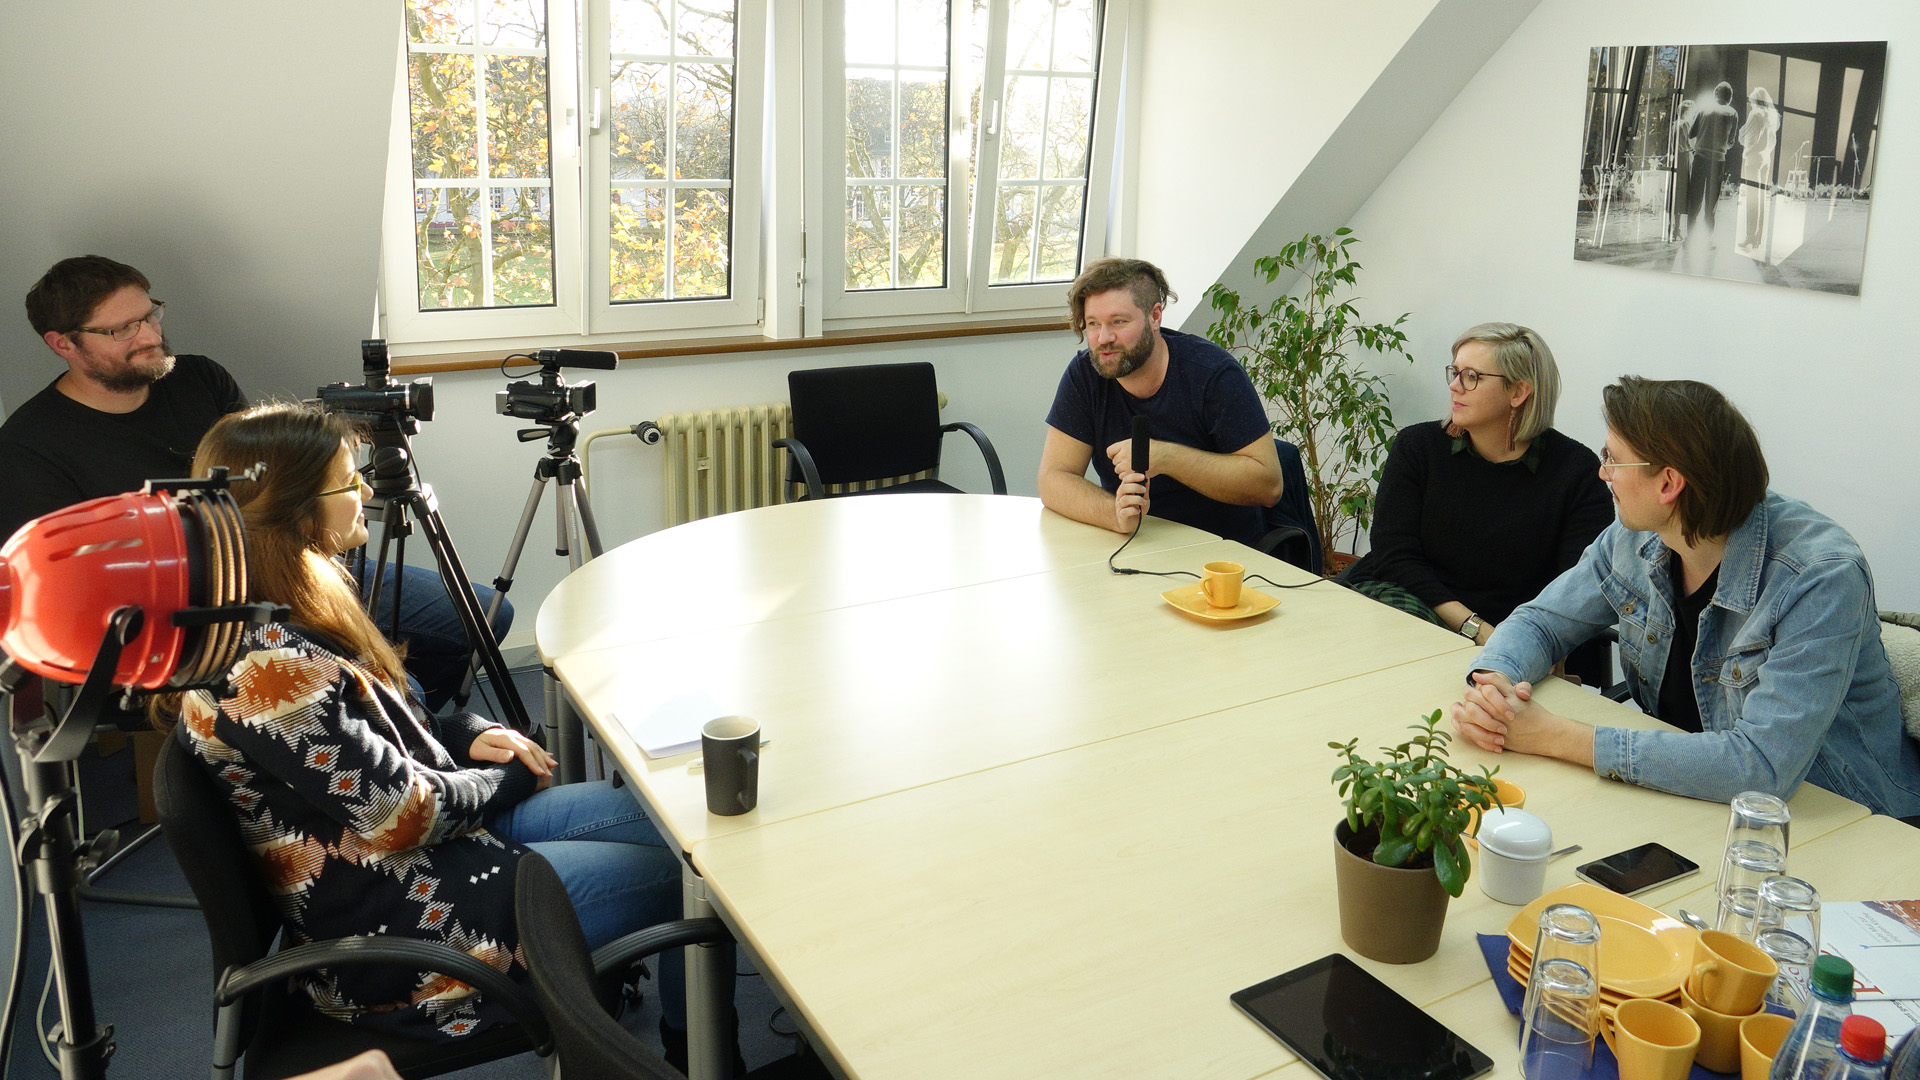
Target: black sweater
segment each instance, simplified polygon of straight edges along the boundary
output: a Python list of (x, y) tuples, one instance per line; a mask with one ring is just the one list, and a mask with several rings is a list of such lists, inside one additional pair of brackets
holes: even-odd
[(1397, 435), (1385, 462), (1371, 533), (1372, 550), (1347, 573), (1349, 581), (1384, 580), (1400, 584), (1431, 607), (1457, 600), (1489, 622), (1501, 622), (1566, 569), (1614, 518), (1610, 492), (1598, 475), (1598, 459), (1592, 451), (1550, 428), (1542, 433), (1519, 460), (1494, 464), (1477, 455), (1466, 438), (1454, 440), (1438, 420), (1407, 427)]

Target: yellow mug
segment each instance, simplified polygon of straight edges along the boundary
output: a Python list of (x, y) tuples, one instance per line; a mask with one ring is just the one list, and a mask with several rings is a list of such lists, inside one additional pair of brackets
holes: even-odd
[(1690, 982), (1682, 986), (1682, 998), (1685, 1011), (1698, 1025), (1700, 1036), (1695, 1061), (1711, 1072), (1733, 1073), (1741, 1067), (1740, 1033), (1742, 1023), (1759, 1011), (1759, 1007), (1744, 1014), (1729, 1014), (1710, 1009), (1695, 998)]
[[(1495, 777), (1490, 780), (1502, 808), (1514, 809), (1523, 808), (1526, 800), (1526, 793), (1523, 787), (1503, 778)], [(1477, 807), (1470, 810), (1469, 822), (1464, 835), (1469, 846), (1478, 849), (1476, 835), (1481, 811)]]
[(1697, 1001), (1716, 1012), (1744, 1016), (1759, 1010), (1778, 973), (1776, 962), (1751, 942), (1722, 931), (1707, 930), (1700, 933), (1689, 983)]
[(1656, 999), (1633, 998), (1616, 1005), (1602, 1005), (1601, 1034), (1616, 1057), (1621, 1080), (1683, 1080), (1690, 1072), (1702, 1034), (1696, 1021), (1680, 1008)]
[(1236, 562), (1226, 561), (1215, 561), (1204, 564), (1201, 590), (1211, 607), (1226, 609), (1238, 606), (1244, 579), (1244, 566)]
[(1781, 1014), (1760, 1013), (1744, 1018), (1740, 1026), (1740, 1067), (1742, 1080), (1768, 1080), (1773, 1059), (1791, 1028), (1794, 1020)]

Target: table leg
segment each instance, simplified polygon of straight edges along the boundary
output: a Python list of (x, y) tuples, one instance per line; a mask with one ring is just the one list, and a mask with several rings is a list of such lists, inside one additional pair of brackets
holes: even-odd
[[(688, 1080), (730, 1080), (734, 1053), (733, 1039), (737, 1038), (728, 1022), (733, 1000), (735, 948), (730, 942), (686, 948), (686, 965), (688, 1025)], [(687, 859), (683, 859), (683, 905), (685, 918), (707, 918), (715, 914), (703, 881)]]
[(546, 745), (558, 761), (556, 781), (560, 784), (574, 783), (585, 779), (583, 730), (579, 716), (572, 708), (570, 697), (549, 668), (543, 675), (546, 723)]

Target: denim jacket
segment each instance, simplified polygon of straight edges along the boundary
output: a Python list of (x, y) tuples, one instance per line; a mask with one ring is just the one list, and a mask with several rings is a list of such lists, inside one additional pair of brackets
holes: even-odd
[[(1787, 798), (1805, 779), (1883, 813), (1902, 817), (1920, 814), (1920, 747), (1903, 732), (1897, 691), (1880, 638), (1871, 574), (1852, 536), (1803, 502), (1771, 493), (1729, 537), (1714, 596), (1700, 618), (1692, 668), (1702, 727), (1701, 733), (1598, 727), (1593, 741), (1594, 770), (1607, 778), (1688, 796), (1724, 801), (1743, 790), (1764, 790)], [(1626, 530), (1616, 520), (1585, 552), (1578, 563), (1498, 627), (1472, 667), (1500, 672), (1515, 680), (1542, 678), (1556, 659), (1603, 628), (1617, 625), (1624, 675), (1637, 703), (1651, 714), (1658, 701), (1676, 623), (1667, 548), (1656, 534)]]

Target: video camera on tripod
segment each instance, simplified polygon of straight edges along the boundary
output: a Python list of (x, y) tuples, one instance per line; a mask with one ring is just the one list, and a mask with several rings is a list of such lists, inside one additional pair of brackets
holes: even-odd
[(560, 371), (566, 367), (612, 370), (617, 366), (617, 354), (607, 351), (543, 349), (531, 355), (540, 366), (539, 381), (525, 380), (511, 382), (506, 389), (495, 392), (496, 413), (547, 425), (559, 424), (585, 416), (596, 409), (596, 387), (591, 380), (568, 385)]
[(373, 339), (361, 341), (363, 383), (359, 386), (343, 382), (320, 387), (317, 391), (319, 405), (328, 412), (344, 414), (376, 430), (389, 423), (411, 434), (417, 431), (417, 421), (432, 421), (434, 411), (432, 379), (423, 376), (409, 384), (400, 384), (391, 378), (388, 352), (384, 340)]

